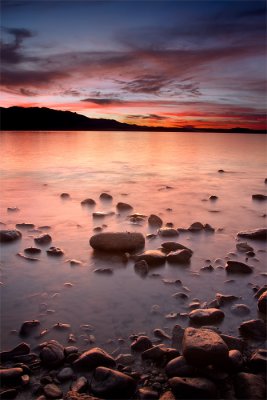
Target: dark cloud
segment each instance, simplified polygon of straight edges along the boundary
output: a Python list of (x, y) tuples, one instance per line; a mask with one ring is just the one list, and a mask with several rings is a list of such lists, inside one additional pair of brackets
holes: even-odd
[(2, 64), (16, 64), (20, 63), (24, 61), (36, 61), (36, 59), (32, 57), (26, 56), (23, 52), (23, 41), (28, 38), (35, 36), (33, 32), (27, 29), (19, 28), (3, 28), (3, 32), (9, 33), (12, 37), (11, 42), (5, 42), (1, 41), (0, 54)]
[(30, 97), (37, 96), (38, 94), (38, 92), (24, 88), (20, 88), (19, 93), (25, 96)]
[(124, 103), (123, 100), (108, 98), (88, 98), (80, 100), (83, 102), (88, 102), (93, 103), (99, 105), (113, 105), (120, 104)]
[(170, 118), (168, 117), (155, 114), (150, 114), (146, 115), (128, 115), (127, 118), (130, 119), (141, 119), (146, 120), (150, 119), (159, 120), (157, 121), (166, 120)]
[(145, 76), (140, 76), (129, 82), (121, 81), (117, 80), (119, 81), (116, 82), (122, 85), (122, 89), (128, 92), (137, 93), (141, 93), (156, 94), (160, 92), (161, 90), (172, 82), (171, 80), (159, 75), (143, 75)]
[(26, 70), (15, 70), (11, 71), (3, 68), (1, 76), (1, 85), (8, 87), (24, 86), (37, 87), (47, 87), (47, 85), (53, 82), (58, 79), (66, 78), (69, 75), (65, 72), (56, 71)]

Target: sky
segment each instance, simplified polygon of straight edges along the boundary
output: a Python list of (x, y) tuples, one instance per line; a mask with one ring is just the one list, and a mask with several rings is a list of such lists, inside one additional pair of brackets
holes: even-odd
[(76, 112), (94, 118), (106, 118), (139, 125), (174, 127), (228, 128), (239, 127), (255, 129), (266, 129), (266, 1), (235, 0), (183, 1), (175, 0), (119, 1), (63, 0), (1, 0), (1, 85), (0, 106), (46, 107)]

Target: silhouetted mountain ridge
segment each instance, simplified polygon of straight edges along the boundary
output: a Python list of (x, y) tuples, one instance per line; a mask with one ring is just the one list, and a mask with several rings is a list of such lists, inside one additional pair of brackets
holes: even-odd
[(22, 107), (14, 106), (13, 107), (7, 108), (0, 107), (1, 119), (1, 130), (6, 130), (23, 131), (27, 130), (58, 131), (93, 131), (101, 130), (104, 131), (174, 131), (178, 132), (182, 131), (193, 132), (223, 132), (258, 133), (267, 133), (263, 130), (252, 130), (243, 128), (223, 129), (218, 129), (215, 127), (211, 129), (198, 128), (190, 126), (186, 126), (174, 128), (169, 128), (145, 126), (123, 123), (117, 121), (112, 119), (99, 119), (91, 118), (69, 111), (61, 111), (47, 108), (31, 107), (26, 108)]

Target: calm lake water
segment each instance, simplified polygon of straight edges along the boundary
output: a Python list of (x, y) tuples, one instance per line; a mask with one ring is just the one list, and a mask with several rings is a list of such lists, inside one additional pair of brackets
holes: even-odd
[[(224, 307), (225, 319), (219, 328), (224, 332), (237, 335), (240, 322), (258, 317), (252, 286), (266, 284), (266, 276), (261, 274), (267, 269), (264, 242), (251, 242), (257, 255), (247, 262), (255, 268), (254, 273), (248, 276), (227, 276), (224, 269), (218, 267), (211, 273), (200, 271), (201, 267), (211, 264), (217, 267), (216, 259), (221, 258), (223, 266), (227, 259), (245, 261), (245, 255), (236, 251), (237, 231), (266, 226), (266, 202), (253, 201), (251, 195), (257, 193), (267, 194), (267, 185), (263, 182), (267, 175), (266, 156), (267, 158), (266, 135), (225, 134), (126, 132), (2, 132), (0, 152), (1, 162), (1, 229), (13, 229), (16, 223), (29, 222), (39, 226), (49, 225), (54, 246), (62, 248), (66, 254), (60, 258), (48, 257), (44, 246), (38, 262), (33, 263), (18, 257), (17, 253), (34, 244), (33, 238), (39, 233), (23, 230), (22, 240), (13, 244), (1, 245), (1, 312), (2, 348), (8, 348), (22, 341), (17, 332), (24, 320), (40, 319), (41, 323), (39, 331), (50, 330), (44, 337), (38, 339), (38, 332), (26, 340), (33, 345), (53, 337), (66, 345), (69, 333), (76, 335), (78, 348), (88, 348), (89, 335), (95, 335), (96, 344), (110, 351), (121, 351), (123, 345), (116, 340), (124, 337), (127, 350), (131, 333), (145, 332), (152, 337), (154, 328), (163, 328), (170, 332), (175, 323), (188, 326), (188, 318), (179, 316), (174, 321), (166, 318), (167, 313), (188, 313), (188, 305), (194, 298), (204, 302), (213, 300), (217, 292), (241, 296), (236, 302), (250, 306), (250, 314), (236, 317), (231, 310), (231, 305)], [(189, 266), (167, 265), (152, 270), (145, 279), (135, 273), (133, 261), (125, 262), (120, 257), (95, 255), (88, 242), (95, 227), (105, 224), (104, 231), (137, 231), (145, 234), (153, 232), (146, 224), (131, 224), (125, 215), (117, 215), (116, 205), (119, 200), (131, 204), (137, 213), (159, 215), (165, 223), (172, 222), (176, 228), (187, 227), (194, 222), (208, 223), (216, 229), (214, 234), (181, 233), (176, 241), (192, 249), (194, 253)], [(146, 240), (146, 249), (157, 249), (165, 239), (157, 237), (153, 240)], [(92, 218), (92, 211), (115, 211), (114, 215), (97, 220)], [(82, 207), (80, 201), (92, 197), (98, 204), (92, 209)], [(113, 275), (101, 275), (92, 271), (99, 267), (113, 267)], [(57, 331), (51, 327), (58, 322), (71, 324), (70, 331)], [(179, 279), (186, 288), (164, 283), (162, 278)], [(107, 203), (98, 199), (101, 192), (110, 192), (114, 201)], [(187, 293), (189, 300), (178, 300), (171, 296), (180, 291)], [(69, 259), (81, 260), (82, 265), (70, 266)], [(63, 201), (59, 195), (63, 192), (70, 193), (70, 199)], [(7, 212), (7, 207), (19, 207), (19, 212)], [(212, 202), (208, 199), (212, 195), (217, 195), (219, 200)], [(226, 173), (217, 173), (222, 168)]]

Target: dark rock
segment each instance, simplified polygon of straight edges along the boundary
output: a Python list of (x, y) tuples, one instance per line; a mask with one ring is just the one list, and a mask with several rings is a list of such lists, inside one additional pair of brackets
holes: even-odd
[(114, 212), (93, 212), (92, 215), (93, 218), (106, 218), (104, 217), (108, 216), (114, 215)]
[(253, 248), (245, 242), (240, 242), (236, 244), (236, 247), (238, 251), (242, 252), (246, 252), (253, 251)]
[(143, 259), (142, 260), (136, 261), (134, 267), (135, 271), (142, 276), (143, 276), (147, 275), (149, 271), (149, 267), (147, 261)]
[(204, 230), (207, 232), (215, 232), (215, 228), (214, 228), (209, 224), (205, 224), (204, 226)]
[(113, 252), (132, 252), (144, 247), (145, 243), (145, 238), (141, 233), (131, 232), (105, 232), (92, 236), (90, 240), (90, 244), (95, 250), (99, 250)]
[(179, 292), (175, 293), (171, 296), (176, 299), (186, 300), (190, 297), (188, 295), (182, 292)]
[(118, 203), (117, 203), (116, 207), (119, 212), (130, 212), (133, 208), (132, 206), (126, 203), (120, 202)]
[(266, 374), (267, 364), (267, 350), (265, 349), (257, 349), (251, 356), (250, 360), (249, 361), (249, 366), (252, 372), (256, 373), (261, 372), (265, 372)]
[(219, 173), (223, 173), (226, 172), (222, 169), (219, 169), (218, 171)]
[(216, 308), (208, 308), (206, 309), (196, 309), (190, 312), (189, 315), (190, 320), (195, 323), (200, 325), (216, 323), (221, 321), (224, 317), (224, 313), (223, 311)]
[(216, 293), (216, 298), (220, 306), (230, 303), (238, 299), (240, 298), (234, 295), (224, 295), (220, 293)]
[(163, 227), (158, 230), (159, 235), (163, 237), (174, 237), (179, 235), (178, 231), (177, 230), (173, 228)]
[(96, 268), (98, 269), (94, 269), (93, 271), (94, 273), (105, 274), (109, 274), (107, 275), (113, 274), (113, 269), (111, 268)]
[(142, 352), (142, 358), (145, 360), (149, 360), (156, 361), (161, 360), (164, 356), (165, 352), (164, 347), (165, 349), (165, 346), (161, 344), (154, 346)]
[(64, 351), (64, 347), (56, 341), (55, 340), (51, 340), (48, 342), (44, 343), (40, 353), (40, 358), (42, 362), (45, 366), (51, 367), (55, 367), (61, 364), (63, 361), (65, 357)]
[(149, 267), (150, 266), (151, 267), (164, 264), (166, 259), (166, 255), (162, 252), (159, 250), (148, 250), (144, 252), (135, 256), (135, 259), (138, 261), (145, 260)]
[(134, 395), (136, 388), (136, 383), (133, 378), (123, 373), (104, 367), (97, 367), (91, 382), (91, 389), (93, 393), (97, 395), (105, 398), (124, 399), (132, 397)]
[(158, 392), (155, 391), (150, 388), (146, 388), (146, 387), (138, 390), (139, 399), (142, 400), (146, 400), (151, 399), (158, 400), (159, 397)]
[(105, 193), (101, 193), (99, 197), (101, 200), (110, 201), (113, 199), (112, 195), (109, 194), (104, 192)]
[(250, 313), (250, 309), (247, 305), (243, 304), (236, 304), (231, 307), (231, 312), (236, 315), (240, 316), (244, 316), (249, 314)]
[[(71, 390), (69, 391), (68, 391), (64, 398), (64, 400), (101, 400), (101, 399), (92, 395), (86, 394), (80, 394), (77, 392)], [(41, 399), (44, 400), (46, 399)], [(38, 398), (37, 400), (39, 400)]]
[(166, 391), (168, 392), (163, 393), (160, 398), (159, 400), (175, 400), (175, 398), (172, 392), (170, 391)]
[(30, 346), (26, 343), (23, 342), (21, 343), (11, 350), (7, 351), (4, 351), (0, 353), (0, 361), (3, 362), (12, 360), (14, 357), (29, 354), (30, 352)]
[(67, 193), (63, 193), (59, 196), (63, 199), (69, 199), (70, 197), (71, 196)]
[(64, 251), (61, 249), (57, 247), (51, 246), (53, 247), (51, 247), (46, 251), (47, 253), (47, 255), (52, 256), (58, 257), (64, 255)]
[(44, 386), (43, 388), (45, 395), (49, 398), (58, 399), (62, 397), (63, 393), (61, 389), (56, 385), (52, 383)]
[(243, 274), (252, 273), (254, 268), (244, 263), (238, 261), (234, 261), (228, 260), (230, 261), (227, 261), (225, 268), (228, 274), (229, 273), (241, 273)]
[(258, 308), (259, 312), (264, 313), (262, 314), (267, 314), (267, 290), (261, 294), (258, 300)]
[(267, 240), (267, 228), (262, 228), (258, 229), (255, 229), (255, 230), (239, 232), (237, 235), (240, 237), (242, 237), (253, 240)]
[(267, 285), (264, 285), (264, 286), (257, 290), (254, 296), (255, 298), (259, 299), (262, 294), (266, 291), (267, 291)]
[(201, 366), (212, 364), (221, 364), (227, 362), (228, 358), (228, 347), (219, 335), (215, 332), (210, 330), (204, 329), (195, 329), (190, 327), (185, 329), (182, 347), (183, 347), (183, 355), (188, 363), (196, 367)]
[(200, 269), (202, 271), (206, 272), (210, 272), (214, 271), (214, 267), (211, 265), (207, 265), (209, 266), (205, 266)]
[(181, 377), (187, 377), (194, 376), (196, 373), (196, 368), (191, 365), (188, 364), (186, 360), (183, 356), (179, 356), (169, 361), (170, 362), (166, 365), (165, 370), (166, 374), (170, 377), (176, 377), (174, 376)]
[(182, 250), (178, 250), (170, 252), (167, 256), (167, 261), (170, 263), (187, 263), (189, 262), (191, 258), (193, 253), (192, 250), (188, 249), (180, 249)]
[(211, 195), (209, 198), (209, 200), (214, 201), (218, 199), (218, 196), (214, 195)]
[(78, 368), (82, 368), (90, 370), (94, 369), (100, 366), (111, 367), (115, 367), (116, 363), (113, 357), (112, 357), (106, 352), (100, 348), (96, 347), (82, 353), (79, 357), (73, 364), (74, 367)]
[(148, 349), (152, 347), (152, 343), (150, 339), (146, 336), (138, 336), (131, 345), (131, 349), (137, 352), (143, 352)]
[(30, 248), (25, 248), (24, 251), (25, 253), (30, 254), (39, 254), (41, 253), (41, 249), (34, 247), (28, 247)]
[(73, 375), (74, 375), (74, 371), (69, 367), (66, 367), (59, 371), (59, 373), (57, 375), (57, 379), (60, 381), (66, 381), (72, 379)]
[(21, 210), (17, 207), (7, 207), (7, 212), (18, 212)]
[(167, 242), (165, 242), (161, 244), (161, 247), (168, 252), (176, 251), (177, 250), (188, 249), (187, 247), (179, 243), (171, 241)]
[(245, 342), (244, 340), (233, 336), (222, 334), (220, 334), (220, 335), (223, 340), (227, 345), (230, 351), (231, 350), (239, 350), (242, 354), (245, 348)]
[(171, 345), (180, 352), (182, 351), (182, 345), (184, 333), (184, 328), (183, 328), (178, 324), (174, 326), (172, 332), (172, 340)]
[(243, 356), (239, 350), (230, 350), (229, 353), (229, 358), (227, 364), (227, 370), (231, 371), (229, 372), (234, 372), (239, 371), (242, 369), (244, 362)]
[(24, 373), (22, 368), (16, 367), (18, 368), (10, 368), (0, 369), (0, 381), (2, 384), (17, 383), (21, 380), (21, 377)]
[(203, 224), (199, 222), (194, 222), (196, 223), (191, 224), (189, 228), (187, 229), (191, 232), (198, 232), (204, 229), (204, 228)]
[(260, 399), (262, 400), (266, 398), (266, 386), (264, 380), (261, 376), (243, 372), (236, 375), (234, 385), (235, 383), (235, 391), (237, 399), (251, 399), (256, 400)]
[(72, 383), (71, 388), (72, 391), (80, 393), (84, 392), (87, 388), (88, 384), (88, 381), (86, 377), (82, 376), (76, 380), (76, 381)]
[(22, 236), (21, 232), (17, 230), (0, 230), (0, 243), (4, 243), (11, 242), (15, 241), (21, 238)]
[(266, 338), (267, 330), (266, 324), (261, 320), (259, 319), (255, 319), (257, 320), (252, 320), (246, 321), (241, 324), (239, 328), (239, 330), (242, 336), (251, 338), (256, 339), (264, 339)]
[(37, 244), (42, 245), (47, 245), (52, 242), (52, 237), (48, 234), (43, 234), (38, 237), (34, 238), (34, 240)]
[(253, 194), (252, 197), (253, 201), (254, 200), (262, 201), (267, 200), (267, 196), (262, 194)]
[(31, 229), (35, 228), (35, 225), (31, 223), (17, 223), (16, 226), (16, 228), (21, 229)]
[(17, 395), (18, 393), (17, 389), (13, 388), (9, 388), (11, 389), (3, 389), (0, 393), (0, 399), (6, 400), (4, 399), (14, 399)]
[(148, 224), (151, 226), (159, 228), (163, 225), (163, 222), (161, 218), (156, 215), (152, 214), (151, 214), (148, 219)]
[(213, 399), (217, 398), (217, 390), (215, 384), (211, 381), (205, 378), (185, 378), (175, 377), (170, 379), (169, 378), (169, 383), (172, 390), (175, 395), (176, 399)]
[(81, 202), (82, 207), (83, 206), (91, 206), (89, 207), (94, 206), (96, 205), (96, 203), (93, 199), (89, 198), (86, 199)]
[(158, 329), (154, 329), (153, 334), (154, 332), (154, 336), (155, 336), (162, 339), (166, 339), (170, 340), (171, 339), (170, 335), (167, 334), (164, 330), (157, 328)]
[(20, 329), (19, 334), (21, 336), (27, 336), (31, 334), (36, 328), (36, 327), (40, 325), (40, 321), (36, 320), (31, 320), (33, 321), (25, 321), (22, 325)]

